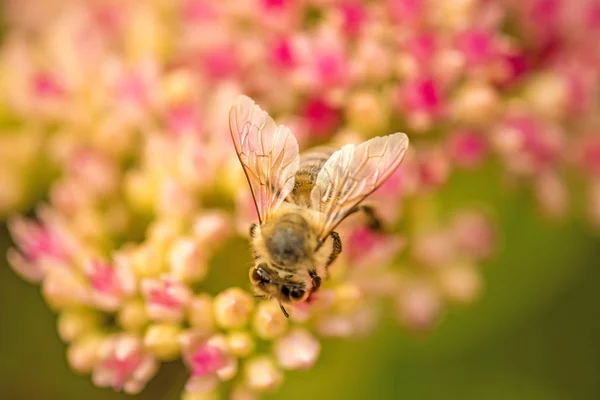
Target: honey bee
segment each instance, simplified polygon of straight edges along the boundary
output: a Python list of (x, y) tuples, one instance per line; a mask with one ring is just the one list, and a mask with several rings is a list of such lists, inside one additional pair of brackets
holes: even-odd
[(278, 126), (270, 116), (246, 96), (239, 96), (230, 111), (229, 120), (233, 143), (249, 184), (260, 222), (250, 227), (250, 238), (255, 264), (250, 270), (250, 279), (257, 297), (276, 298), (284, 315), (288, 317), (284, 304), (303, 302), (321, 286), (322, 280), (327, 277), (327, 268), (342, 251), (342, 242), (335, 228), (349, 215), (361, 210), (369, 216), (375, 228), (379, 225), (372, 209), (359, 204), (380, 186), (400, 165), (408, 146), (408, 138), (403, 132), (374, 138), (355, 146), (349, 143), (338, 150), (327, 147), (320, 147), (300, 155), (297, 141), (291, 131), (283, 125)]

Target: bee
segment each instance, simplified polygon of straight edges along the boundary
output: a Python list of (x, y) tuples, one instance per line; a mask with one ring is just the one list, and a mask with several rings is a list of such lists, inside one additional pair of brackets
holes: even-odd
[(235, 149), (249, 184), (260, 223), (250, 226), (250, 241), (255, 262), (249, 273), (250, 280), (257, 297), (277, 299), (284, 316), (289, 316), (283, 305), (303, 302), (320, 287), (328, 267), (342, 251), (342, 242), (335, 228), (348, 216), (359, 211), (365, 212), (370, 218), (374, 227), (379, 225), (371, 209), (359, 204), (374, 191), (397, 169), (404, 157), (408, 144), (408, 138), (403, 132), (374, 138), (357, 145), (348, 144), (337, 150), (322, 146), (300, 155), (297, 140), (289, 129), (282, 125), (277, 125), (272, 118), (249, 98), (243, 95), (238, 97), (231, 109), (229, 117), (230, 131)]

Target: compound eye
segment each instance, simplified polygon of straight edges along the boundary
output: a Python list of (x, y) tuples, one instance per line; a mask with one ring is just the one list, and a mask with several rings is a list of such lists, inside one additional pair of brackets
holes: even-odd
[(301, 289), (292, 289), (289, 294), (290, 298), (295, 301), (298, 301), (303, 299), (305, 295), (305, 291)]

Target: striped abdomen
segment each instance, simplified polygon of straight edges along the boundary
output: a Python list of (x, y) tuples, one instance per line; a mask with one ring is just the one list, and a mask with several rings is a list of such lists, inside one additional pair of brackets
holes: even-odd
[(317, 175), (325, 163), (330, 157), (336, 149), (325, 146), (321, 146), (310, 150), (300, 155), (300, 164), (295, 176), (295, 185), (293, 190), (288, 197), (288, 201), (301, 206), (310, 207), (310, 194), (316, 182)]

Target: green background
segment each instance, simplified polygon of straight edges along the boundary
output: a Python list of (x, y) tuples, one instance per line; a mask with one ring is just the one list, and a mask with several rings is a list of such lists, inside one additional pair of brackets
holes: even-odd
[[(600, 249), (598, 237), (581, 218), (572, 217), (561, 223), (549, 223), (536, 211), (533, 203), (522, 191), (518, 193), (505, 190), (502, 186), (490, 185), (492, 172), (484, 171), (478, 175), (457, 176), (440, 195), (443, 209), (450, 210), (458, 205), (481, 204), (495, 211), (501, 242), (497, 255), (481, 268), (487, 288), (481, 298), (473, 305), (450, 308), (435, 331), (425, 336), (416, 336), (406, 332), (389, 318), (373, 336), (359, 340), (324, 340), (321, 359), (311, 371), (286, 373), (284, 385), (268, 398), (289, 400), (313, 398), (366, 399), (600, 399), (600, 295), (598, 290)], [(0, 271), (0, 399), (178, 399), (187, 376), (180, 362), (165, 364), (143, 393), (133, 397), (93, 387), (88, 376), (76, 376), (66, 364), (65, 349), (56, 332), (55, 316), (45, 305), (38, 288), (21, 281), (3, 261)], [(5, 253), (10, 241), (4, 227), (0, 239), (0, 252)]]

